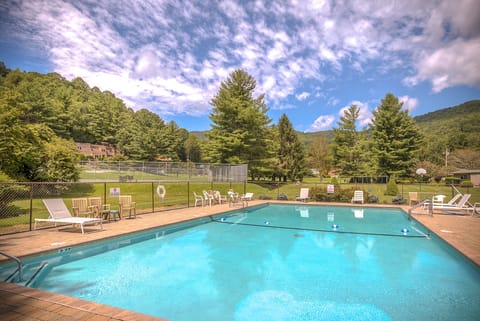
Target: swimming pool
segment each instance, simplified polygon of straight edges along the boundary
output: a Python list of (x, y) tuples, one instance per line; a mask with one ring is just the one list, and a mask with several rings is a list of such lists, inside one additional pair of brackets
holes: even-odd
[(67, 295), (173, 320), (477, 320), (480, 312), (477, 302), (480, 295), (480, 269), (415, 221), (400, 210), (377, 208), (277, 205), (268, 205), (236, 211), (85, 246), (61, 249), (59, 253), (33, 258), (27, 262), (26, 280), (45, 262), (44, 266), (29, 286)]

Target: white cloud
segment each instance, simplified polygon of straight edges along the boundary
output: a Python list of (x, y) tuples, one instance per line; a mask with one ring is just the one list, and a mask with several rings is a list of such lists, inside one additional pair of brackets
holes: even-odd
[[(165, 114), (180, 113), (207, 115), (210, 107), (208, 102), (231, 71), (242, 67), (258, 80), (259, 87), (276, 109), (289, 104), (281, 100), (294, 95), (300, 102), (309, 97), (306, 92), (295, 95), (309, 81), (316, 87), (337, 83), (345, 70), (367, 74), (372, 79), (393, 69), (411, 72), (403, 83), (413, 86), (425, 81), (430, 82), (434, 93), (455, 86), (480, 86), (480, 39), (477, 34), (480, 29), (480, 7), (477, 0), (460, 0), (410, 1), (408, 5), (395, 0), (375, 1), (345, 1), (340, 5), (332, 5), (326, 0), (271, 2), (257, 1), (248, 5), (238, 1), (196, 2), (166, 0), (158, 1), (133, 0), (125, 2), (107, 1), (91, 2), (79, 1), (38, 0), (20, 2), (0, 7), (0, 13), (7, 13), (16, 23), (0, 25), (18, 42), (29, 46), (32, 52), (46, 52), (56, 71), (68, 78), (83, 77), (90, 85), (111, 91), (136, 108), (149, 108)], [(361, 104), (361, 125), (368, 124), (371, 114), (366, 104)], [(329, 122), (332, 116), (321, 116), (312, 126), (321, 127)], [(413, 110), (418, 102), (413, 98), (406, 97), (405, 107)], [(327, 102), (331, 107), (339, 104), (339, 99)]]
[(357, 120), (357, 129), (361, 129), (366, 126), (370, 124), (373, 116), (372, 113), (369, 108), (368, 103), (364, 103), (359, 101), (352, 101), (351, 103), (344, 107), (340, 109), (339, 113), (339, 117), (344, 115), (345, 110), (346, 110), (352, 105), (356, 105), (359, 109), (359, 116)]
[(471, 40), (459, 40), (455, 41), (448, 46), (439, 49), (431, 53), (424, 53), (417, 65), (418, 70), (418, 74), (412, 77), (405, 78), (404, 82), (409, 85), (415, 85), (422, 81), (426, 80), (432, 82), (432, 88), (434, 92), (439, 92), (446, 88), (461, 85), (480, 86), (480, 58), (480, 38)]
[(304, 92), (301, 93), (296, 95), (297, 100), (302, 101), (306, 99), (310, 96), (310, 93)]
[(319, 116), (314, 122), (305, 132), (315, 132), (330, 129), (335, 119), (336, 118), (332, 115), (322, 115), (324, 116)]
[(413, 110), (418, 106), (418, 99), (409, 97), (410, 96), (400, 96), (399, 98), (398, 96), (399, 101), (403, 103), (403, 109), (408, 110), (409, 112), (409, 113)]

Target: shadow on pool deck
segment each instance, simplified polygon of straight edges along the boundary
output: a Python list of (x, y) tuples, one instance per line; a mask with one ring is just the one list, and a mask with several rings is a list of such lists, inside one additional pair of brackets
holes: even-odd
[[(193, 207), (142, 215), (138, 215), (136, 219), (128, 219), (104, 224), (104, 230), (100, 231), (97, 226), (87, 227), (83, 236), (79, 230), (68, 227), (60, 227), (0, 236), (0, 249), (10, 254), (23, 257), (47, 251), (55, 251), (61, 248), (95, 241), (101, 239), (158, 227), (164, 225), (184, 221), (237, 209), (224, 205), (216, 205), (211, 207)], [(164, 320), (128, 311), (82, 300), (7, 283), (0, 281), (0, 314), (3, 320), (102, 320)], [(480, 265), (480, 218), (476, 217), (445, 214), (435, 214), (434, 216), (420, 215), (414, 215), (415, 218), (478, 265)], [(284, 203), (305, 204), (297, 202), (253, 201), (248, 204), (253, 205), (268, 203)], [(333, 205), (350, 206), (351, 204), (341, 204), (309, 202), (308, 205)], [(397, 206), (377, 205), (381, 207), (399, 207)], [(408, 207), (402, 208), (408, 213)]]

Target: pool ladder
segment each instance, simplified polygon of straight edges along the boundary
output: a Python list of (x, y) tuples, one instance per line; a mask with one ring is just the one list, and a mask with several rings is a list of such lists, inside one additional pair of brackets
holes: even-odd
[[(433, 216), (433, 205), (431, 200), (427, 198), (428, 199), (423, 200), (417, 204), (413, 206), (408, 210), (409, 216), (411, 216), (413, 210), (420, 207), (427, 208), (427, 215)], [(421, 213), (417, 213), (415, 214), (419, 214)]]
[(14, 260), (17, 264), (18, 265), (17, 268), (5, 281), (7, 281), (12, 278), (18, 271), (19, 277), (19, 281), (22, 282), (23, 280), (23, 264), (21, 260), (19, 258), (2, 251), (0, 251), (0, 255), (2, 255), (10, 259)]

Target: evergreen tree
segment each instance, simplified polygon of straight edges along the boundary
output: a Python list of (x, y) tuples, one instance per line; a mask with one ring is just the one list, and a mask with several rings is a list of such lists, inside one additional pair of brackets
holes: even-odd
[(362, 151), (360, 141), (360, 136), (356, 128), (356, 122), (359, 116), (360, 109), (356, 105), (352, 105), (344, 111), (344, 115), (340, 117), (338, 124), (339, 127), (334, 129), (333, 145), (332, 143), (334, 165), (342, 170), (342, 174), (347, 176), (362, 175), (360, 171), (362, 160), (362, 155), (364, 151)]
[(273, 165), (272, 134), (269, 125), (271, 121), (267, 114), (268, 109), (265, 104), (263, 94), (255, 98), (253, 96), (256, 86), (254, 78), (242, 70), (236, 70), (230, 74), (226, 81), (222, 82), (219, 90), (211, 102), (213, 109), (210, 115), (213, 127), (206, 134), (208, 141), (205, 151), (207, 160), (212, 162), (238, 164), (245, 163), (249, 164), (249, 172), (252, 178), (265, 175), (268, 170), (272, 170)]
[(403, 104), (393, 94), (389, 93), (381, 102), (382, 102), (373, 113), (374, 118), (371, 125), (373, 141), (373, 149), (377, 162), (377, 174), (390, 176), (405, 177), (411, 173), (417, 160), (416, 158), (422, 138), (422, 136), (413, 119), (408, 115), (408, 111), (401, 109)]
[(293, 128), (291, 123), (286, 114), (284, 114), (280, 117), (278, 125), (279, 139), (280, 142), (278, 156), (280, 164), (284, 174), (284, 182), (288, 179), (292, 181), (302, 180), (307, 171), (306, 167), (305, 152), (303, 145), (299, 140), (297, 132)]

